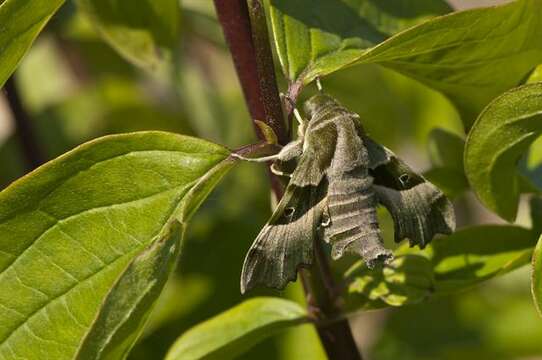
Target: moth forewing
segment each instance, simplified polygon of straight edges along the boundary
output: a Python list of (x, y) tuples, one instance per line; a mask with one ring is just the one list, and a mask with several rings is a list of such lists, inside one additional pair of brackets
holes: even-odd
[(289, 183), (284, 195), (270, 219), (259, 234), (248, 252), (244, 262), (241, 278), (241, 292), (243, 293), (258, 285), (262, 285), (273, 288), (282, 289), (291, 281), (295, 281), (299, 268), (311, 266), (313, 257), (313, 244), (321, 217), (322, 209), (322, 203), (324, 198), (326, 185), (324, 180), (318, 187), (311, 186), (301, 187)]

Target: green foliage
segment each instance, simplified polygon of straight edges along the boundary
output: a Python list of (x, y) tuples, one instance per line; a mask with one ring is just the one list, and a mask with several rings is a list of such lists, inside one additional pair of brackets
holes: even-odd
[(528, 263), (537, 239), (537, 234), (527, 229), (515, 226), (486, 225), (462, 229), (447, 237), (436, 240), (423, 251), (403, 246), (395, 251), (396, 258), (391, 263), (376, 271), (371, 271), (360, 261), (345, 273), (345, 280), (349, 290), (347, 301), (349, 310), (370, 309), (388, 306), (398, 306), (419, 302), (433, 296), (441, 296), (464, 290), (498, 275), (502, 275)]
[(241, 354), (262, 340), (288, 328), (308, 321), (306, 310), (294, 302), (277, 298), (255, 298), (244, 302), (200, 324), (183, 334), (172, 347), (165, 360), (227, 359), (232, 359)]
[(28, 0), (24, 1), (16, 0), (7, 0), (0, 3), (0, 86), (2, 86), (16, 68), (23, 56), (30, 47), (34, 40), (54, 13), (64, 2), (64, 0)]
[(490, 209), (506, 220), (513, 221), (516, 216), (520, 191), (520, 181), (515, 167), (518, 160), (540, 133), (540, 127), (542, 123), (542, 84), (536, 83), (514, 89), (495, 99), (480, 115), (467, 139), (465, 151), (465, 170), (470, 183), (481, 202)]
[[(542, 15), (539, 0), (520, 0), (498, 7), (471, 10), (438, 17), (403, 31), (387, 39), (388, 31), (379, 31), (363, 17), (365, 9), (374, 10), (363, 1), (350, 6), (343, 3), (320, 0), (306, 4), (301, 2), (271, 1), (271, 14), (276, 45), (284, 72), (289, 80), (306, 84), (316, 77), (328, 74), (355, 63), (378, 63), (410, 76), (447, 95), (458, 107), (462, 114), (464, 124), (468, 128), (485, 105), (498, 94), (515, 85), (542, 61), (542, 46), (539, 40), (542, 36)], [(442, 13), (443, 7), (426, 7), (430, 2), (416, 2), (411, 17), (417, 18), (422, 14), (438, 15)], [(388, 12), (399, 9), (386, 4), (374, 19), (386, 18)], [(315, 9), (319, 15), (311, 14), (307, 9)], [(393, 31), (402, 27), (392, 26)]]
[(428, 150), (431, 164), (433, 166), (425, 175), (428, 179), (444, 191), (445, 194), (451, 198), (455, 198), (468, 189), (469, 185), (464, 172), (463, 155), (463, 150), (465, 141), (458, 135), (436, 127), (429, 135)]
[(53, 357), (57, 359), (86, 358), (123, 358), (134, 343), (149, 312), (168, 276), (179, 251), (182, 229), (189, 216), (216, 182), (233, 164), (223, 161), (229, 152), (222, 147), (190, 137), (157, 132), (143, 132), (101, 138), (81, 146), (17, 181), (0, 194), (0, 230), (3, 235), (0, 251), (0, 302), (1, 306), (0, 353), (33, 358)]
[[(32, 43), (64, 1), (0, 0), (0, 86), (31, 50), (17, 71), (17, 83), (43, 153), (48, 158), (60, 156), (0, 192), (0, 358), (161, 359), (169, 347), (168, 359), (231, 358), (268, 360), (273, 359), (326, 358), (313, 324), (309, 321), (300, 284), (294, 284), (279, 296), (296, 299), (296, 303), (275, 297), (241, 298), (238, 289), (238, 278), (244, 253), (269, 214), (268, 185), (261, 170), (244, 164), (203, 203), (233, 163), (226, 148), (194, 138), (159, 132), (134, 133), (100, 138), (68, 152), (71, 147), (104, 135), (150, 129), (185, 133), (237, 147), (254, 141), (239, 88), (211, 2), (182, 0), (182, 23), (178, 0), (79, 0), (65, 5), (31, 49)], [(266, 0), (277, 53), (288, 85), (305, 85), (325, 74), (324, 89), (360, 115), (364, 128), (374, 138), (393, 149), (417, 169), (430, 165), (424, 175), (456, 201), (456, 209), (466, 226), (449, 237), (441, 237), (423, 251), (402, 246), (395, 250), (395, 260), (381, 269), (369, 270), (357, 257), (330, 263), (334, 272), (344, 283), (345, 312), (396, 306), (384, 317), (351, 319), (351, 327), (362, 335), (362, 349), (374, 358), (429, 359), (509, 359), (541, 353), (542, 325), (529, 298), (525, 271), (503, 276), (533, 260), (531, 291), (538, 311), (542, 307), (541, 244), (535, 245), (541, 230), (540, 198), (530, 199), (531, 230), (517, 225), (530, 223), (521, 210), (516, 225), (473, 225), (487, 220), (467, 194), (470, 185), (485, 206), (511, 222), (516, 216), (520, 193), (541, 191), (542, 147), (538, 138), (542, 93), (542, 4), (540, 0), (517, 0), (506, 5), (454, 13), (444, 0), (314, 0)], [(26, 172), (18, 133), (4, 127), (0, 105), (0, 182), (5, 185)], [(393, 223), (385, 213), (379, 221), (387, 241), (393, 239)], [(472, 127), (465, 146), (458, 114), (442, 95), (446, 95), (459, 110), (466, 130)], [(269, 143), (276, 143), (276, 136), (264, 122), (256, 123)], [(147, 72), (161, 74), (172, 69), (181, 70), (167, 83)], [(309, 96), (312, 90), (306, 89), (299, 99)], [(530, 84), (502, 93), (521, 83)]]
[(92, 21), (106, 41), (124, 57), (128, 60), (137, 65), (152, 71), (165, 71), (173, 59), (176, 46), (179, 18), (179, 12), (178, 1), (174, 0), (123, 0), (119, 1), (105, 0), (78, 0), (79, 5), (83, 11)]

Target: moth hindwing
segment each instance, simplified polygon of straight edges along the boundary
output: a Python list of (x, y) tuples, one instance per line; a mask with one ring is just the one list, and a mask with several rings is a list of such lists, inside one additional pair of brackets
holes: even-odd
[(392, 253), (384, 247), (376, 213), (377, 204), (383, 204), (394, 218), (396, 241), (409, 237), (411, 245), (417, 244), (423, 247), (438, 233), (449, 234), (456, 227), (452, 205), (436, 187), (414, 172), (389, 150), (378, 144), (365, 135), (357, 115), (349, 111), (330, 96), (321, 93), (306, 101), (305, 111), (309, 118), (308, 123), (303, 124), (299, 139), (289, 144), (276, 156), (279, 161), (298, 160), (285, 193), (271, 218), (257, 237), (246, 256), (241, 278), (241, 291), (245, 292), (258, 284), (281, 289), (290, 281), (295, 280), (298, 268), (312, 264), (314, 241), (324, 240), (332, 245), (332, 258), (337, 259), (347, 252), (359, 254), (369, 267), (392, 259)]

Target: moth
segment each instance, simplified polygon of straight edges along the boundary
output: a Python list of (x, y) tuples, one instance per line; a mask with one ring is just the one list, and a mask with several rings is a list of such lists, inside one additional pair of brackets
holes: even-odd
[(297, 165), (292, 173), (284, 195), (267, 223), (257, 237), (246, 255), (241, 276), (241, 293), (245, 292), (259, 285), (283, 290), (289, 281), (295, 281), (299, 269), (313, 264), (313, 242), (323, 240), (331, 245), (331, 257), (337, 259), (347, 252), (358, 254), (370, 268), (380, 263), (387, 263), (393, 258), (392, 252), (384, 247), (376, 213), (377, 205), (383, 205), (390, 213), (394, 222), (396, 243), (408, 237), (410, 246), (417, 245), (423, 249), (436, 234), (451, 234), (455, 227), (455, 216), (451, 203), (439, 189), (411, 169), (392, 152), (374, 141), (365, 134), (358, 115), (348, 110), (332, 97), (320, 92), (308, 100), (303, 107), (309, 121), (299, 118), (298, 139), (284, 146), (278, 154), (261, 160), (276, 160), (272, 167), (277, 171), (277, 164), (297, 160)]

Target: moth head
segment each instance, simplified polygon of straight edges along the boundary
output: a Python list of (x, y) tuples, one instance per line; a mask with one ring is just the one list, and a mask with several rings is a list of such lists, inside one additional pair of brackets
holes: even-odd
[(310, 118), (322, 111), (324, 109), (330, 107), (337, 107), (341, 105), (338, 102), (330, 96), (323, 93), (318, 93), (307, 100), (304, 105), (304, 111), (306, 115)]

